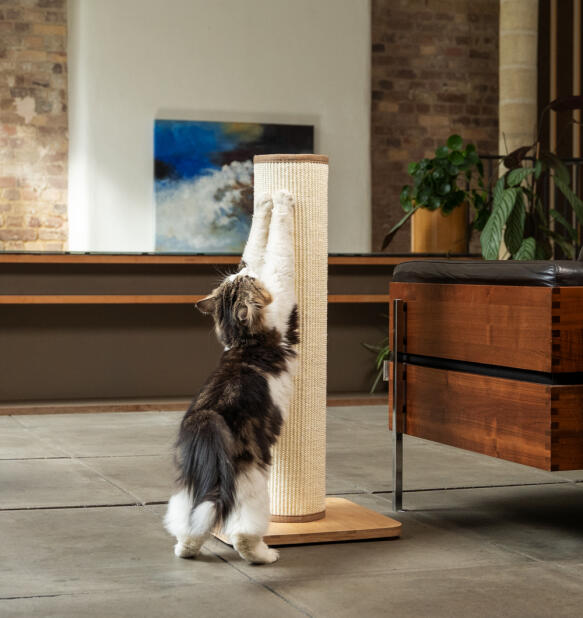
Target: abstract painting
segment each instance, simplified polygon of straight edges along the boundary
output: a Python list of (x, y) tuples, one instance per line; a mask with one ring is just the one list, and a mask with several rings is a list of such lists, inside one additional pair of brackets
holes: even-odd
[(155, 247), (158, 252), (209, 253), (241, 253), (248, 235), (253, 208), (253, 156), (259, 154), (292, 153), (313, 153), (314, 126), (272, 124), (167, 120), (156, 120), (154, 128), (154, 160), (156, 225)]

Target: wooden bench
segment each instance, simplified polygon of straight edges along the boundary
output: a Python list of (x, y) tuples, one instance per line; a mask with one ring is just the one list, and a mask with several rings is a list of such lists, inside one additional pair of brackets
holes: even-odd
[(390, 289), (391, 308), (390, 337), (397, 362), (390, 367), (392, 383), (389, 400), (389, 427), (396, 425), (394, 463), (394, 506), (397, 511), (402, 505), (402, 433), (550, 471), (583, 469), (583, 262), (449, 262), (404, 263), (395, 269)]

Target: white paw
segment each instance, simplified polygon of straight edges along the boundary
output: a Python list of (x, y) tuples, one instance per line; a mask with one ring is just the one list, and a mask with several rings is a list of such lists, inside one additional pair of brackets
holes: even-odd
[(273, 207), (273, 202), (270, 194), (266, 193), (262, 193), (256, 197), (254, 205), (254, 212), (259, 213), (266, 213), (270, 211)]
[(267, 548), (259, 554), (255, 556), (251, 562), (251, 564), (259, 565), (262, 564), (271, 564), (275, 562), (279, 559), (279, 552), (275, 549), (271, 548)]
[(279, 551), (273, 548), (268, 548), (266, 554), (266, 564), (270, 564), (276, 562), (279, 558)]
[(177, 557), (182, 558), (194, 558), (199, 554), (198, 550), (195, 551), (194, 549), (180, 542), (177, 542), (174, 547), (174, 552)]
[(278, 190), (273, 196), (273, 202), (278, 212), (282, 213), (286, 213), (292, 210), (295, 205), (295, 201), (291, 193), (285, 190)]

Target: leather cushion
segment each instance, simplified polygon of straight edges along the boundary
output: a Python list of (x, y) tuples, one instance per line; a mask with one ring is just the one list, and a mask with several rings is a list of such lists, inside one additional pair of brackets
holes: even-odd
[(405, 262), (397, 266), (392, 274), (394, 282), (491, 285), (542, 286), (548, 287), (571, 286), (583, 286), (583, 262), (572, 261), (487, 261), (426, 260)]

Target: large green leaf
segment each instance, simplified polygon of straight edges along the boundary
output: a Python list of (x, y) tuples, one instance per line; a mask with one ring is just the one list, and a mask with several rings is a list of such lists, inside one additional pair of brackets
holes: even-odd
[(419, 207), (415, 207), (404, 215), (391, 229), (387, 234), (384, 239), (381, 247), (381, 251), (385, 249), (390, 243), (393, 239), (395, 235), (398, 231), (406, 222)]
[(554, 180), (557, 187), (569, 202), (573, 208), (575, 212), (577, 218), (580, 224), (583, 224), (583, 202), (571, 189), (567, 182), (566, 182), (561, 178), (555, 174)]
[(534, 237), (529, 237), (524, 239), (518, 251), (513, 255), (513, 259), (518, 260), (533, 260), (535, 256), (536, 244)]
[(463, 145), (463, 142), (462, 137), (456, 134), (453, 134), (448, 138), (447, 143), (447, 147), (451, 149), (452, 150), (461, 150)]
[(524, 238), (525, 217), (526, 217), (524, 200), (522, 199), (522, 195), (519, 194), (516, 200), (513, 208), (508, 218), (504, 235), (504, 240), (507, 247), (511, 254), (513, 255), (519, 251)]
[(492, 213), (481, 234), (480, 239), (483, 257), (488, 260), (494, 260), (498, 258), (499, 251), (505, 224), (514, 206), (518, 192), (515, 188), (504, 189), (496, 195), (494, 199)]
[(496, 183), (494, 187), (492, 196), (493, 200), (493, 204), (496, 204), (500, 200), (505, 187), (505, 177), (502, 175)]
[(447, 158), (449, 153), (449, 150), (447, 146), (441, 146), (436, 149), (435, 154), (437, 158)]
[(459, 167), (463, 167), (465, 163), (465, 159), (464, 155), (460, 152), (459, 151), (455, 151), (450, 154), (448, 158), (450, 162), (454, 165)]
[(524, 168), (520, 167), (511, 171), (507, 174), (507, 183), (509, 187), (519, 186), (529, 175), (535, 172), (535, 167)]

